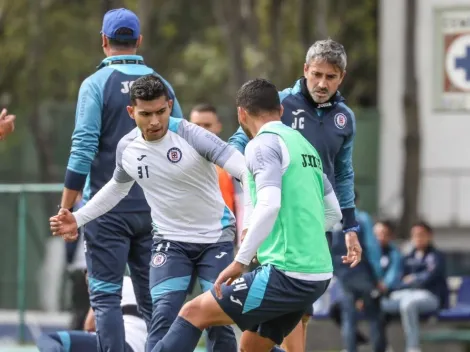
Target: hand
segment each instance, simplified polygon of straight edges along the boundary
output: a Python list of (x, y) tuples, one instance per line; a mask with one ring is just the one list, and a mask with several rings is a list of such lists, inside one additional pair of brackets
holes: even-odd
[(407, 275), (403, 277), (402, 281), (406, 284), (408, 284), (414, 281), (415, 280), (415, 276), (412, 274), (408, 275)]
[(65, 241), (69, 242), (77, 240), (78, 235), (77, 230), (78, 232), (76, 220), (72, 213), (67, 209), (61, 208), (58, 213), (58, 215), (54, 216), (49, 219), (50, 223), (50, 228), (54, 236), (61, 235)]
[(382, 293), (386, 293), (388, 290), (385, 284), (381, 281), (377, 284), (377, 289)]
[(7, 115), (7, 112), (8, 113), (6, 109), (3, 109), (0, 114), (0, 140), (1, 140), (5, 139), (7, 135), (11, 134), (14, 130), (14, 120), (16, 119), (16, 115)]
[(214, 289), (216, 293), (217, 298), (222, 299), (221, 285), (224, 283), (227, 285), (229, 285), (235, 280), (241, 276), (244, 270), (244, 265), (234, 260), (229, 266), (220, 273), (217, 279), (214, 284)]
[(364, 307), (364, 301), (362, 300), (357, 300), (355, 304), (355, 306), (358, 311), (362, 311)]
[(361, 260), (362, 253), (362, 249), (355, 232), (348, 232), (345, 236), (345, 241), (347, 249), (347, 256), (342, 256), (342, 260), (344, 264), (350, 264), (350, 268), (357, 266)]

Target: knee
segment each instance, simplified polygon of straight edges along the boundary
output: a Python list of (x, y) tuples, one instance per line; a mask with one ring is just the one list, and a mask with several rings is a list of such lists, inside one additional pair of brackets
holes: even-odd
[(417, 302), (412, 300), (402, 300), (400, 303), (399, 307), (401, 315), (402, 314), (409, 314), (417, 310)]
[(202, 330), (203, 330), (209, 327), (210, 326), (206, 326), (201, 318), (202, 317), (200, 304), (199, 304), (198, 300), (193, 300), (188, 302), (184, 305), (180, 311), (179, 316), (183, 318), (188, 321), (196, 327)]

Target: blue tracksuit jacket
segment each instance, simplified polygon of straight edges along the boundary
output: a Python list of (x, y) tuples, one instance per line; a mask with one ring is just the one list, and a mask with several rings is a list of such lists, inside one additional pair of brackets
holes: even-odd
[[(353, 111), (344, 103), (344, 99), (338, 91), (327, 103), (318, 104), (313, 101), (306, 87), (305, 78), (300, 78), (292, 88), (288, 88), (278, 93), (285, 111), (282, 116), (283, 123), (299, 131), (317, 150), (322, 160), (324, 171), (335, 190), (343, 213), (343, 228), (350, 228), (356, 225), (354, 210), (354, 175), (352, 163), (352, 155), (355, 132), (355, 117)], [(229, 143), (233, 145), (243, 153), (249, 139), (240, 127), (235, 134), (229, 139)]]
[[(108, 56), (98, 67), (98, 71), (85, 79), (80, 88), (75, 119), (75, 127), (72, 137), (72, 145), (65, 178), (65, 187), (74, 190), (83, 190), (83, 201), (87, 201), (107, 183), (112, 177), (115, 166), (116, 147), (121, 138), (137, 126), (129, 116), (125, 107), (130, 104), (129, 89), (134, 80), (144, 75), (151, 74), (158, 75), (154, 70), (144, 64), (142, 57), (137, 55)], [(150, 211), (141, 189), (136, 183), (127, 196), (111, 212), (131, 212)], [(182, 118), (182, 111), (170, 84), (164, 80), (174, 102), (172, 116)]]

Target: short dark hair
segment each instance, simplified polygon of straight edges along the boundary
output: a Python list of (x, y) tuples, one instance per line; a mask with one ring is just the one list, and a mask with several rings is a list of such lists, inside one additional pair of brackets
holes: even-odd
[(394, 221), (387, 219), (381, 219), (376, 222), (377, 224), (381, 224), (385, 227), (386, 227), (389, 232), (393, 234), (394, 234), (396, 230), (396, 226)]
[(212, 113), (217, 114), (217, 110), (216, 110), (215, 106), (212, 105), (208, 103), (202, 103), (196, 105), (192, 108), (191, 112), (208, 112)]
[[(136, 48), (137, 44), (137, 39), (111, 38), (107, 37), (109, 42), (110, 47), (114, 49), (131, 49)], [(128, 28), (120, 28), (116, 30), (116, 35), (119, 36), (132, 36), (134, 33), (132, 29)]]
[(249, 115), (259, 115), (264, 112), (281, 112), (281, 104), (276, 86), (267, 80), (258, 78), (259, 79), (254, 79), (247, 82), (238, 90), (236, 98), (236, 105), (248, 111)]
[(419, 220), (413, 224), (412, 228), (415, 227), (421, 227), (426, 230), (429, 234), (433, 234), (433, 229), (430, 224), (423, 220)]
[(154, 75), (147, 75), (139, 78), (134, 82), (130, 90), (130, 98), (133, 105), (136, 105), (136, 99), (142, 100), (149, 101), (165, 96), (168, 101), (170, 98), (169, 91), (163, 82), (160, 78)]

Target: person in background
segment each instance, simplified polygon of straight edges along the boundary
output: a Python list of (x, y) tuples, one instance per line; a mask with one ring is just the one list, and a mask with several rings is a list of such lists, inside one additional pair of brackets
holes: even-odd
[(346, 250), (341, 232), (333, 235), (332, 254), (335, 272), (342, 291), (340, 302), (341, 314), (341, 327), (345, 349), (349, 352), (356, 352), (358, 343), (366, 341), (358, 335), (357, 328), (358, 317), (357, 309), (358, 305), (364, 312), (365, 316), (370, 325), (372, 345), (375, 352), (384, 352), (386, 348), (386, 339), (380, 303), (380, 297), (383, 290), (383, 272), (380, 264), (381, 256), (381, 249), (373, 231), (373, 221), (367, 212), (357, 209), (359, 197), (355, 191), (355, 203), (356, 207), (355, 216), (359, 224), (358, 238), (364, 254), (363, 259), (356, 267), (352, 268), (343, 264), (340, 256)]
[(446, 266), (444, 254), (437, 249), (432, 242), (433, 236), (433, 231), (430, 225), (421, 220), (412, 227), (411, 232), (412, 251), (408, 255), (404, 257), (402, 278), (395, 291), (391, 292), (390, 297), (382, 301), (382, 307), (385, 312), (392, 314), (400, 314), (401, 319), (406, 339), (407, 352), (420, 352), (419, 335), (419, 319), (420, 315), (432, 314), (443, 308), (446, 308), (448, 304), (448, 290), (446, 276)]
[(15, 127), (14, 122), (17, 116), (9, 114), (8, 113), (7, 109), (3, 109), (0, 114), (0, 140), (4, 140), (7, 136), (13, 132)]
[[(130, 103), (130, 90), (137, 78), (151, 74), (160, 77), (155, 71), (144, 63), (144, 58), (136, 53), (143, 40), (138, 16), (127, 8), (109, 10), (104, 16), (101, 33), (101, 46), (106, 57), (99, 65), (96, 71), (82, 82), (78, 96), (71, 150), (65, 175), (64, 186), (60, 207), (71, 211), (79, 193), (83, 190), (83, 201), (87, 204), (112, 177), (116, 164), (116, 148), (120, 139), (136, 127), (135, 121), (129, 117), (126, 108)], [(149, 289), (149, 264), (151, 259), (152, 233), (152, 223), (150, 210), (141, 188), (136, 184), (124, 199), (106, 215), (87, 224), (84, 229), (85, 253), (90, 285), (90, 301), (95, 313), (96, 319), (99, 349), (103, 351), (121, 352), (125, 350), (122, 314), (119, 305), (121, 295), (123, 274), (128, 263), (140, 311), (149, 325), (152, 314), (152, 300)], [(171, 115), (175, 117), (182, 117), (182, 112), (173, 89), (169, 83), (162, 79), (169, 92), (172, 103)], [(77, 240), (77, 233), (63, 235), (65, 240)], [(142, 158), (149, 157), (143, 154)]]
[[(45, 334), (41, 335), (37, 342), (37, 346), (40, 352), (61, 352), (65, 351), (70, 352), (90, 352), (97, 351), (97, 341), (95, 317), (93, 310), (90, 308), (83, 325), (79, 329), (68, 331), (61, 331), (49, 334)], [(123, 318), (125, 337), (126, 352), (144, 352), (147, 335), (147, 329), (146, 324), (139, 312), (138, 313), (137, 304), (132, 281), (129, 276), (125, 276), (123, 281), (121, 307)], [(84, 281), (88, 281), (86, 274), (84, 274)]]
[[(381, 295), (385, 296), (398, 287), (401, 279), (401, 274), (402, 258), (398, 249), (393, 243), (395, 231), (395, 225), (389, 220), (380, 220), (375, 223), (373, 230), (381, 249), (380, 264), (383, 273), (382, 280), (383, 283)], [(340, 299), (337, 299), (332, 305), (330, 312), (330, 315), (334, 321), (338, 326), (342, 325)], [(367, 337), (358, 329), (356, 331), (356, 342), (358, 346), (367, 344), (369, 341)], [(363, 302), (359, 300), (355, 303), (358, 310), (362, 310), (364, 306)], [(383, 319), (384, 324), (386, 324), (388, 316), (384, 316)], [(340, 291), (339, 296), (342, 295)]]

